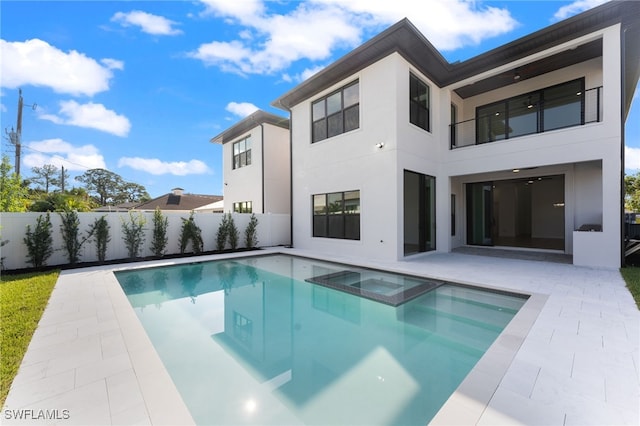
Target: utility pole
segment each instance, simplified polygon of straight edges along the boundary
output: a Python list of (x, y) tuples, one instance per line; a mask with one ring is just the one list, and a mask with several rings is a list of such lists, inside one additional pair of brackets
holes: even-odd
[[(22, 91), (23, 90), (19, 89), (19, 94), (17, 116), (16, 130), (12, 126), (11, 131), (4, 130), (7, 134), (11, 144), (15, 145), (16, 152), (15, 153), (15, 172), (18, 177), (20, 176), (21, 150), (21, 142), (22, 122), (23, 102)], [(34, 103), (33, 105), (30, 105), (34, 111), (38, 105)]]
[(64, 195), (65, 189), (65, 173), (64, 166), (61, 166), (61, 191)]

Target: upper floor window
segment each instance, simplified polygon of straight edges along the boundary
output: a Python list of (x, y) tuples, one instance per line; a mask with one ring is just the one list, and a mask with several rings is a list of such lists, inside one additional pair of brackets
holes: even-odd
[(312, 199), (313, 203), (313, 237), (321, 237), (360, 240), (360, 190), (352, 191), (313, 195)]
[(585, 99), (584, 80), (583, 78), (518, 96), (480, 107), (476, 109), (477, 143), (486, 143), (531, 134), (584, 124)]
[(429, 107), (430, 101), (430, 95), (429, 86), (416, 77), (413, 73), (410, 73), (410, 122), (415, 125), (425, 130), (430, 131)]
[(233, 143), (233, 170), (241, 167), (247, 166), (251, 164), (251, 139), (252, 138), (248, 137), (240, 141)]
[(359, 128), (359, 80), (352, 83), (327, 96), (312, 103), (312, 143), (320, 141), (355, 129)]
[(233, 203), (233, 212), (236, 213), (252, 213), (252, 202), (250, 201), (247, 201), (243, 202), (237, 202)]

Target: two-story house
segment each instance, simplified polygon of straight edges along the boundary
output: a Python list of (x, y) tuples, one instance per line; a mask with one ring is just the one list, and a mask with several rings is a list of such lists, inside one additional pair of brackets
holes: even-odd
[(624, 125), (640, 72), (640, 2), (610, 2), (463, 62), (449, 63), (409, 21), (404, 19), (275, 100), (272, 104), (290, 113), (292, 196), (292, 242), (294, 247), (335, 254), (380, 259), (399, 259), (429, 251), (448, 252), (459, 246), (472, 245), (555, 251), (573, 255), (573, 264), (618, 267), (623, 259), (622, 243), (624, 154)]
[(278, 116), (264, 111), (258, 110), (210, 140), (210, 142), (221, 144), (223, 149), (223, 171), (224, 183), (223, 192), (225, 211), (240, 213), (275, 213), (290, 214), (290, 196), (291, 192), (289, 119)]

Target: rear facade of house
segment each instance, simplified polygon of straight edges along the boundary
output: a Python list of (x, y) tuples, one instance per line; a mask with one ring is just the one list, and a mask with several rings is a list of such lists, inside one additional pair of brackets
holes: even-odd
[(611, 2), (462, 63), (449, 64), (408, 20), (403, 20), (273, 102), (290, 113), (292, 209), (292, 240), (294, 247), (335, 254), (380, 259), (400, 259), (431, 251), (447, 252), (464, 245), (556, 251), (572, 255), (574, 265), (620, 267), (622, 257), (624, 121), (638, 80), (638, 53), (640, 2)]

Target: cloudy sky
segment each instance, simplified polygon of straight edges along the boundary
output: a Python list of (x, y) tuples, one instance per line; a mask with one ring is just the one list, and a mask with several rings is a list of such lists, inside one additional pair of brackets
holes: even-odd
[[(222, 194), (222, 166), (221, 147), (208, 141), (258, 108), (286, 117), (286, 112), (271, 107), (271, 102), (310, 76), (404, 17), (409, 18), (450, 62), (467, 59), (602, 3), (602, 0), (544, 1), (382, 0), (324, 0), (298, 1), (224, 0), (180, 1), (2, 1), (0, 20), (0, 114), (3, 131), (2, 153), (14, 160), (15, 150), (5, 135), (16, 123), (19, 88), (24, 97), (21, 174), (28, 177), (31, 168), (49, 164), (67, 169), (73, 178), (91, 168), (107, 168), (127, 180), (144, 185), (153, 198), (178, 187), (195, 194)], [(627, 127), (627, 167), (632, 173), (640, 168), (640, 109), (635, 101)]]

